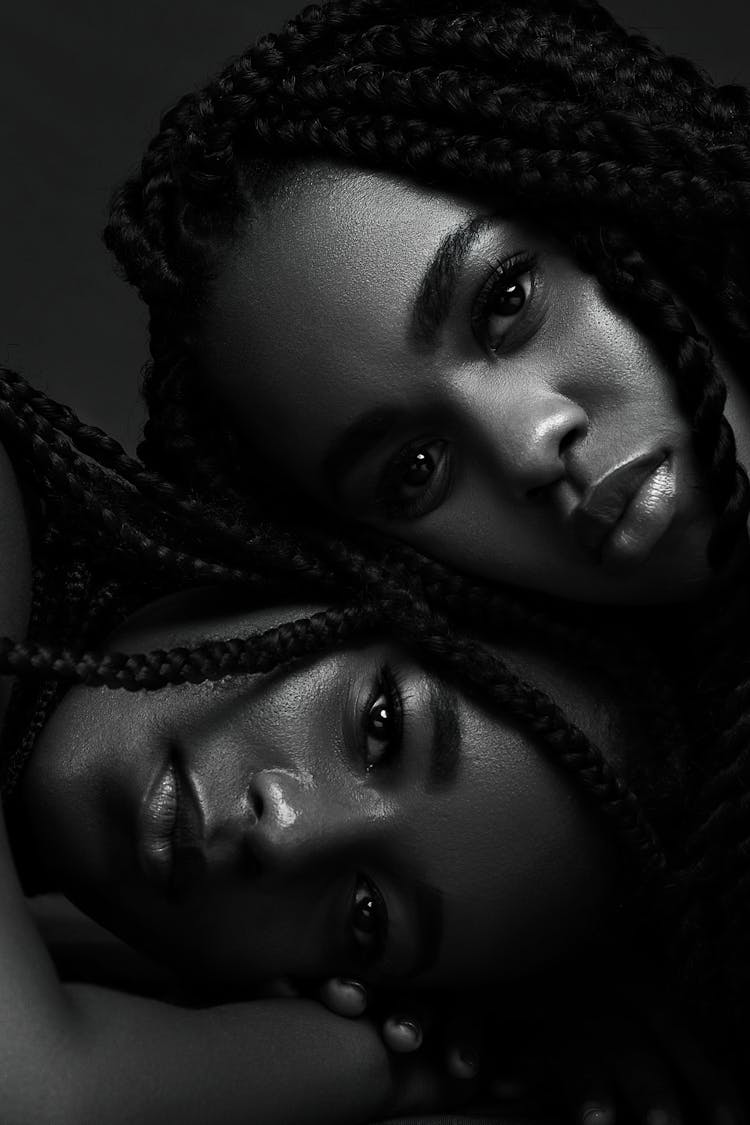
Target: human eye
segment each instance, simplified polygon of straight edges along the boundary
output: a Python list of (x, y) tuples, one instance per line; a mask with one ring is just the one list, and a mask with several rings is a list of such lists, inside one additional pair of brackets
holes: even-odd
[(476, 297), (471, 312), (472, 331), (483, 348), (492, 354), (497, 354), (527, 315), (532, 303), (537, 283), (537, 261), (534, 254), (515, 254), (495, 265)]
[(365, 964), (369, 964), (379, 959), (385, 950), (388, 931), (388, 915), (383, 897), (375, 884), (362, 874), (357, 874), (348, 917), (349, 943), (357, 959)]
[(387, 464), (376, 487), (375, 507), (386, 518), (397, 520), (417, 519), (433, 511), (444, 502), (450, 490), (451, 474), (450, 442), (439, 438), (429, 438), (410, 443), (401, 449)]
[(387, 761), (400, 749), (402, 734), (402, 719), (403, 715), (401, 693), (392, 671), (385, 666), (378, 674), (374, 691), (370, 696), (363, 716), (363, 755), (367, 773)]

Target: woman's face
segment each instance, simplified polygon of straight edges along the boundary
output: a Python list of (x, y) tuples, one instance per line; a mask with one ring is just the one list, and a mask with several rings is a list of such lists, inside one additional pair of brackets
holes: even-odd
[[(674, 385), (644, 337), (605, 298), (595, 278), (580, 271), (554, 241), (530, 227), (496, 217), (488, 204), (426, 190), (384, 174), (314, 165), (298, 175), (242, 236), (215, 286), (206, 322), (202, 361), (246, 438), (282, 479), (349, 517), (365, 521), (458, 568), (494, 579), (584, 600), (653, 601), (689, 597), (707, 580), (706, 547), (713, 521), (692, 448), (690, 427), (679, 411)], [(736, 387), (730, 387), (729, 414), (744, 454), (749, 441)]]
[[(528, 737), (432, 676), (396, 645), (383, 641), (326, 655), (287, 673), (227, 678), (216, 683), (136, 693), (80, 688), (71, 691), (50, 721), (30, 765), (24, 791), (34, 843), (61, 890), (120, 936), (212, 983), (234, 987), (281, 975), (308, 977), (357, 974), (378, 983), (408, 979), (423, 984), (530, 970), (596, 932), (612, 872), (610, 852), (569, 779), (558, 772)], [(202, 604), (193, 593), (147, 611), (115, 638), (119, 648), (144, 649), (247, 634), (310, 611), (307, 607), (239, 614), (214, 594)], [(558, 690), (600, 737), (608, 726), (584, 690), (539, 662), (525, 658), (520, 666)]]

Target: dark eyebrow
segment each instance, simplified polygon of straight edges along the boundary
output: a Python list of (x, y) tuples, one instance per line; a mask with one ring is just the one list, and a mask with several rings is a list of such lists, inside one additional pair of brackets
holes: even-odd
[(373, 449), (377, 447), (394, 427), (401, 413), (393, 408), (376, 408), (362, 415), (343, 431), (332, 443), (321, 464), (321, 470), (327, 489), (333, 496), (337, 496), (341, 478), (350, 473)]
[(441, 328), (448, 316), (453, 302), (456, 285), (467, 256), (480, 234), (493, 220), (493, 215), (481, 214), (471, 218), (443, 238), (425, 272), (412, 309), (412, 339), (420, 346), (430, 348), (435, 346)]
[(437, 961), (442, 941), (443, 929), (443, 900), (440, 891), (428, 884), (415, 882), (411, 889), (411, 894), (413, 898), (419, 935), (419, 951), (415, 962), (408, 974), (409, 979), (429, 970)]
[(451, 782), (456, 774), (461, 754), (461, 733), (457, 714), (455, 693), (443, 682), (434, 678), (431, 683), (429, 708), (431, 712), (433, 735), (428, 783), (428, 788), (439, 788)]
[[(447, 784), (455, 775), (461, 755), (461, 738), (456, 706), (456, 697), (451, 688), (441, 680), (431, 679), (429, 707), (432, 718), (433, 736), (430, 767), (428, 777), (428, 788)], [(439, 889), (416, 880), (408, 890), (414, 903), (419, 942), (419, 951), (415, 962), (407, 976), (412, 978), (429, 970), (437, 961), (442, 941), (443, 929), (443, 897)]]

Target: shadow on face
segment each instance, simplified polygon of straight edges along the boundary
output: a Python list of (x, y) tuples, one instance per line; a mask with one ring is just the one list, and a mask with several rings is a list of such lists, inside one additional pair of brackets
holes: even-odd
[[(128, 941), (215, 984), (237, 989), (271, 976), (358, 975), (374, 981), (429, 984), (517, 975), (561, 956), (594, 933), (608, 901), (613, 864), (610, 847), (574, 785), (523, 730), (430, 673), (406, 648), (376, 638), (270, 673), (138, 693), (80, 688), (66, 696), (41, 738), (24, 783), (24, 797), (36, 846), (56, 884), (86, 911)], [(192, 592), (149, 607), (112, 639), (116, 648), (138, 651), (253, 634), (316, 610), (308, 605), (248, 611), (222, 593)], [(609, 741), (608, 753), (620, 753), (608, 714), (575, 675), (530, 652), (501, 652), (520, 672), (554, 693), (592, 735)]]

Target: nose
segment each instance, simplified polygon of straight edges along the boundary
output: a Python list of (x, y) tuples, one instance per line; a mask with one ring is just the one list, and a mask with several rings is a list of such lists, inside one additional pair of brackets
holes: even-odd
[(531, 391), (519, 387), (510, 400), (504, 398), (494, 411), (486, 413), (483, 423), (495, 468), (515, 499), (525, 499), (564, 478), (568, 470), (568, 459), (575, 446), (586, 436), (589, 426), (589, 418), (584, 408), (572, 400), (546, 387)]
[(355, 795), (322, 783), (307, 774), (284, 769), (269, 769), (256, 772), (248, 788), (248, 808), (243, 842), (246, 864), (251, 873), (272, 876), (300, 874), (307, 868), (359, 848), (375, 833), (378, 821), (382, 819), (374, 805), (378, 798), (370, 791), (359, 789)]

